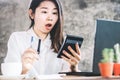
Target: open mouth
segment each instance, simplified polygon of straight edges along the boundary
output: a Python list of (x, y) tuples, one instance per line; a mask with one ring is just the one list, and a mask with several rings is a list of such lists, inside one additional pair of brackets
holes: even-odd
[(47, 27), (51, 27), (53, 25), (49, 23), (49, 24), (44, 25)]
[(53, 25), (49, 23), (45, 25), (46, 29), (47, 30), (51, 30), (52, 26)]

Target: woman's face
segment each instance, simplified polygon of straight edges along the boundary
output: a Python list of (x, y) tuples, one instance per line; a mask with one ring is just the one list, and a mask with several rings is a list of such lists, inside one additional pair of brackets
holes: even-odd
[(34, 29), (37, 33), (38, 34), (42, 34), (40, 33), (44, 34), (48, 34), (52, 29), (56, 23), (58, 19), (58, 12), (56, 7), (54, 3), (50, 1), (44, 1), (39, 5), (40, 6), (36, 8), (34, 16), (34, 23), (35, 21)]

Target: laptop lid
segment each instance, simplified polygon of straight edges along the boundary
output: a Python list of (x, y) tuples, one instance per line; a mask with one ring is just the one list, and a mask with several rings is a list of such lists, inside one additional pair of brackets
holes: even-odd
[(93, 67), (93, 72), (96, 74), (100, 74), (98, 66), (98, 64), (100, 61), (102, 57), (102, 53), (101, 55), (103, 49), (106, 48), (113, 48), (114, 44), (119, 43), (120, 43), (120, 35), (119, 37), (120, 31), (120, 22), (119, 21), (105, 20), (101, 20), (103, 19), (99, 20), (101, 19), (97, 20), (96, 28), (95, 43), (94, 48), (94, 52)]

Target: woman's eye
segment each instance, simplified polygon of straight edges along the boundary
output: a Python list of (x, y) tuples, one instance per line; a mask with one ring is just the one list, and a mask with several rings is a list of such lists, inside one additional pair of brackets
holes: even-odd
[(53, 12), (54, 16), (55, 15), (59, 14), (57, 12)]
[(42, 11), (42, 13), (47, 13), (47, 11)]

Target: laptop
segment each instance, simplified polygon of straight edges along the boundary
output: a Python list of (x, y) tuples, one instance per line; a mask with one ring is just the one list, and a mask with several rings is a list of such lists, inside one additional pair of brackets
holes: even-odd
[(99, 63), (102, 57), (102, 53), (101, 55), (103, 49), (106, 48), (113, 48), (114, 44), (119, 43), (120, 45), (120, 35), (119, 37), (120, 31), (120, 21), (107, 20), (101, 19), (99, 19), (95, 22), (97, 23), (96, 26), (95, 42), (94, 47), (94, 54), (93, 61), (92, 72), (68, 72), (65, 74), (70, 75), (85, 76), (100, 76), (100, 72), (98, 67), (98, 63)]

